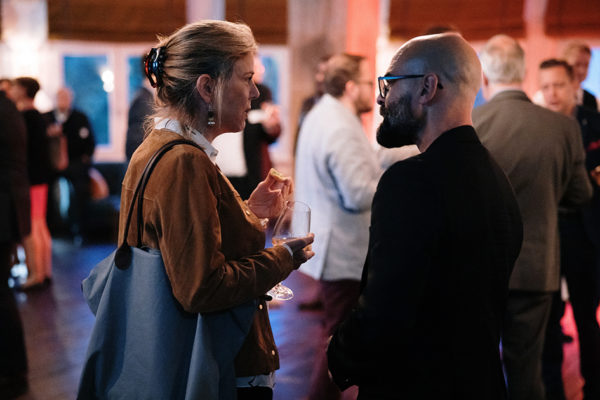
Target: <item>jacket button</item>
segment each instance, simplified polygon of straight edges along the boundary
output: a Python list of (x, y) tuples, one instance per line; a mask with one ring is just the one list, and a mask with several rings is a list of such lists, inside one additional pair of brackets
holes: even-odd
[(272, 350), (271, 353), (274, 357), (276, 354), (275, 350)]
[(259, 310), (261, 310), (263, 309), (263, 305), (261, 304), (259, 304), (259, 308), (258, 306)]

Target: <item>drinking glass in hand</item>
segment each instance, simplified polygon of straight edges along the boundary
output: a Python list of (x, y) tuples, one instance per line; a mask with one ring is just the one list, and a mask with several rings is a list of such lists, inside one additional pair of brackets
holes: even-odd
[[(278, 218), (275, 224), (272, 237), (272, 241), (273, 245), (280, 245), (290, 240), (307, 236), (310, 230), (310, 219), (311, 211), (308, 205), (304, 203), (296, 201), (289, 201)], [(267, 294), (273, 298), (279, 300), (290, 300), (293, 296), (292, 290), (278, 282), (278, 284), (270, 290)]]

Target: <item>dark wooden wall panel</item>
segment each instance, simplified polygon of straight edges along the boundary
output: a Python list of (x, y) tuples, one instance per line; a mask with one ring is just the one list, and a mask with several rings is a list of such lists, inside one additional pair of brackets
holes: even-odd
[(169, 34), (186, 23), (186, 0), (181, 0), (48, 0), (49, 37), (53, 39), (62, 39), (126, 42), (147, 41), (154, 42), (157, 34)]
[(430, 26), (445, 25), (450, 25), (454, 27), (468, 40), (486, 40), (497, 33), (503, 33), (516, 37), (523, 37), (525, 33), (525, 24), (523, 18), (523, 12), (524, 0), (426, 0), (391, 0), (389, 24), (391, 37), (406, 39), (423, 34)]
[(548, 0), (548, 3), (545, 18), (545, 30), (548, 35), (553, 36), (596, 36), (600, 34), (600, 0)]
[(242, 21), (250, 26), (257, 41), (262, 44), (287, 44), (288, 19), (287, 0), (226, 0), (226, 20), (236, 22)]

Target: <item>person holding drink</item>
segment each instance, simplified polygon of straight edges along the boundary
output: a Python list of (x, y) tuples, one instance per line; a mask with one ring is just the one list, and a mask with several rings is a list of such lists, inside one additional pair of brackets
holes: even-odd
[[(309, 233), (310, 229), (311, 210), (307, 204), (297, 201), (287, 201), (282, 211), (277, 219), (274, 226), (272, 236), (272, 243), (274, 246), (281, 245), (296, 238), (305, 236)], [(289, 300), (293, 298), (293, 290), (279, 283), (266, 294), (277, 300)]]
[[(195, 142), (204, 150), (185, 145), (176, 146), (166, 153), (152, 174), (144, 194), (142, 244), (148, 247), (160, 249), (173, 294), (185, 311), (192, 313), (207, 313), (226, 310), (253, 299), (259, 298), (251, 329), (235, 359), (237, 399), (271, 399), (275, 370), (279, 368), (279, 358), (270, 325), (265, 293), (314, 255), (306, 247), (314, 240), (311, 234), (265, 249), (265, 230), (260, 219), (278, 216), (293, 192), (292, 179), (272, 173), (260, 183), (247, 201), (243, 201), (214, 163), (216, 152), (211, 141), (222, 133), (243, 130), (250, 104), (259, 94), (253, 80), (254, 57), (257, 47), (250, 28), (243, 24), (220, 21), (201, 21), (183, 27), (159, 43), (146, 58), (146, 75), (156, 89), (155, 112), (145, 139), (132, 156), (123, 184), (121, 210), (128, 210), (137, 183), (147, 162), (156, 151), (168, 142), (183, 138)], [(135, 243), (138, 234), (134, 216), (127, 238), (129, 243)], [(127, 215), (121, 214), (119, 233), (123, 235)]]

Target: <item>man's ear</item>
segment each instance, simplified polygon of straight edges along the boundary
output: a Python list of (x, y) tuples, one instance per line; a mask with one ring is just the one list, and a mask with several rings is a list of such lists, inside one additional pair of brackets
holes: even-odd
[(482, 85), (481, 90), (483, 97), (486, 101), (490, 100), (491, 96), (492, 96), (491, 93), (490, 82), (486, 75), (482, 73)]
[(353, 80), (348, 80), (345, 85), (344, 94), (351, 96), (351, 97), (355, 95), (353, 94), (356, 90), (357, 86), (356, 82), (352, 81)]
[(196, 89), (201, 97), (205, 102), (205, 103), (210, 104), (212, 101), (214, 94), (215, 80), (207, 74), (202, 74), (197, 78), (196, 85)]
[(438, 90), (438, 77), (434, 74), (427, 74), (423, 80), (423, 85), (421, 91), (419, 95), (420, 103), (424, 104), (430, 102), (435, 96)]
[(489, 81), (486, 75), (484, 74), (482, 74), (482, 80), (483, 86), (487, 86), (489, 85)]

